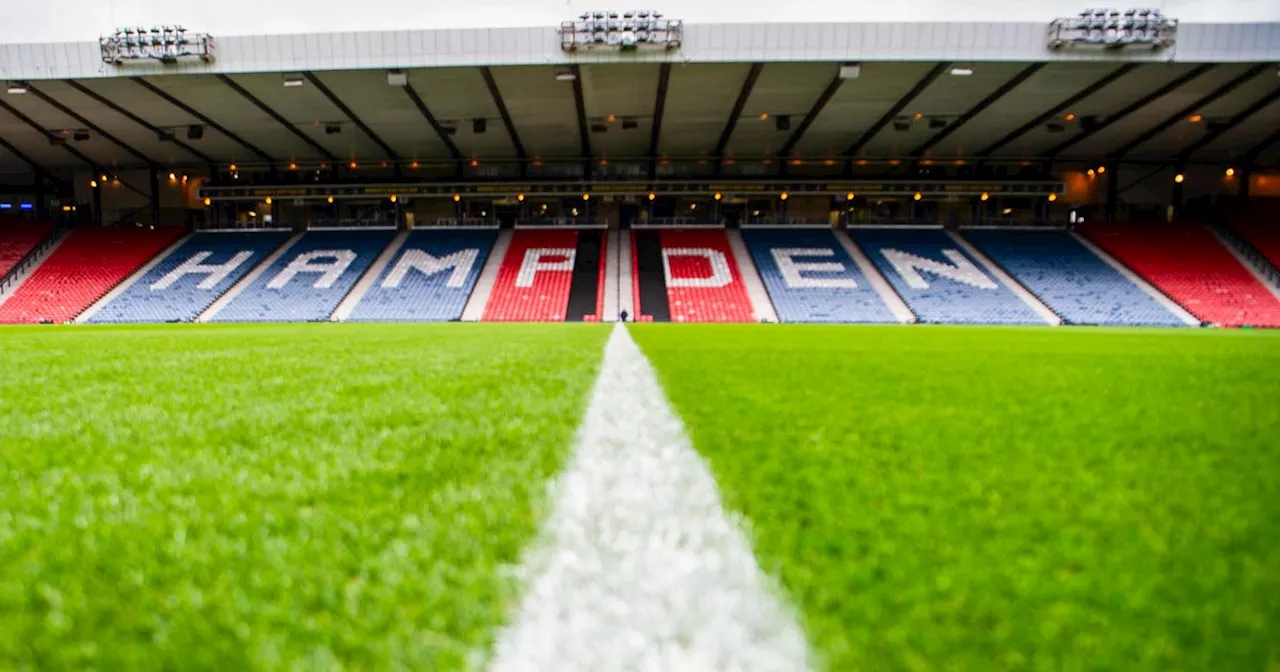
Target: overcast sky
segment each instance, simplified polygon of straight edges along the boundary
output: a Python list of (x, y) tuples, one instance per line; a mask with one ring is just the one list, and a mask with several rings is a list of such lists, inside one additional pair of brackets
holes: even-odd
[[(607, 8), (609, 3), (572, 0), (11, 0), (0, 0), (0, 43), (93, 40), (121, 25), (148, 26), (163, 24), (182, 24), (190, 30), (220, 35), (475, 27), (552, 26), (585, 10)], [(1090, 6), (1123, 6), (1127, 4), (1085, 1), (1067, 3), (1038, 0), (790, 0), (766, 3), (760, 0), (687, 0), (648, 5), (670, 17), (698, 23), (721, 22), (927, 21), (958, 20), (1048, 21)], [(1151, 0), (1144, 4), (1162, 9), (1168, 15), (1189, 22), (1280, 21), (1280, 0)], [(646, 3), (625, 3), (620, 9)]]

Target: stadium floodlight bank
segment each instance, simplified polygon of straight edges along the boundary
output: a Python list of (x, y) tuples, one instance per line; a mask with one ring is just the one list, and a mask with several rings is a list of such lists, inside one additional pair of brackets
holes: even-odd
[(683, 31), (682, 21), (665, 18), (661, 13), (650, 10), (633, 10), (622, 12), (603, 10), (583, 12), (575, 21), (561, 22), (560, 33), (562, 50), (572, 52), (581, 49), (598, 49), (624, 51), (643, 49), (677, 50), (681, 47)]
[(100, 38), (101, 57), (104, 63), (116, 65), (157, 60), (165, 64), (175, 64), (184, 59), (198, 59), (207, 63), (215, 61), (214, 40), (209, 34), (188, 34), (184, 26), (163, 25), (150, 28), (138, 27), (121, 27), (111, 35)]
[(1117, 49), (1140, 48), (1155, 50), (1170, 48), (1176, 43), (1178, 20), (1164, 17), (1159, 9), (1140, 8), (1121, 11), (1116, 9), (1087, 9), (1075, 17), (1055, 19), (1048, 27), (1048, 45), (1050, 49), (1085, 48)]

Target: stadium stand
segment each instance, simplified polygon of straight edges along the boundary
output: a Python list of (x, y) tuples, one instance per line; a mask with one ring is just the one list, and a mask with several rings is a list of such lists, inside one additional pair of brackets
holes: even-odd
[(577, 238), (574, 268), (567, 307), (567, 321), (599, 321), (603, 308), (603, 287), (605, 278), (606, 264), (604, 244), (604, 231), (596, 229), (579, 231)]
[(665, 290), (666, 309), (670, 320), (676, 322), (754, 322), (754, 312), (724, 230), (685, 230), (638, 231), (634, 247), (636, 251), (635, 281), (638, 288), (638, 311), (659, 321), (662, 311), (654, 287), (654, 237), (655, 233), (662, 272), (662, 285)]
[(781, 322), (852, 323), (892, 323), (897, 321), (829, 229), (750, 229), (743, 232), (752, 257)]
[(964, 231), (963, 235), (1068, 323), (1088, 325), (1181, 326), (1182, 321), (1140, 288), (1135, 285), (1065, 231), (980, 229)]
[(415, 230), (357, 305), (348, 321), (452, 321), (460, 318), (498, 233), (493, 230)]
[(1280, 220), (1268, 222), (1256, 220), (1234, 222), (1230, 227), (1232, 231), (1246, 242), (1269, 262), (1273, 268), (1280, 269)]
[(0, 308), (0, 323), (66, 322), (74, 318), (130, 275), (145, 263), (184, 234), (185, 230), (179, 227), (142, 228), (82, 227), (73, 231), (44, 262), (26, 280)]
[(0, 219), (0, 278), (4, 278), (28, 254), (47, 237), (52, 233), (55, 228), (54, 224), (43, 222), (29, 222), (17, 220)]
[(1045, 324), (1044, 320), (1008, 289), (992, 278), (942, 230), (937, 228), (852, 228), (849, 233), (922, 322), (961, 324)]
[(1257, 326), (1280, 327), (1280, 302), (1202, 225), (1186, 222), (1127, 223), (1091, 223), (1079, 225), (1078, 230), (1097, 245), (1142, 276), (1201, 320), (1220, 326)]
[(289, 237), (289, 233), (281, 231), (259, 231), (261, 232), (203, 233), (194, 235), (87, 320), (91, 323), (143, 323), (190, 322)]
[(334, 310), (385, 246), (396, 234), (390, 230), (320, 230), (307, 233), (220, 311), (208, 320), (212, 322), (294, 322), (327, 320)]
[(529, 230), (516, 230), (501, 265), (483, 316), (483, 321), (565, 321), (572, 288), (578, 243), (578, 232), (571, 230)]
[(632, 231), (632, 283), (632, 302), (635, 312), (634, 321), (652, 321), (665, 322), (670, 321), (670, 314), (660, 236), (657, 230)]

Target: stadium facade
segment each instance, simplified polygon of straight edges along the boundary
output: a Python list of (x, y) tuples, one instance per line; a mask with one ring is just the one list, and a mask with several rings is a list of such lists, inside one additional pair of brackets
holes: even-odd
[(223, 37), (166, 27), (123, 29), (96, 42), (0, 45), (0, 167), (6, 243), (0, 274), (0, 322), (420, 320), (598, 320), (747, 321), (1280, 326), (1279, 235), (1268, 197), (1280, 196), (1280, 23), (1198, 23), (1138, 10), (1047, 16), (1040, 22), (963, 22), (695, 24), (653, 14), (568, 16), (560, 26)]

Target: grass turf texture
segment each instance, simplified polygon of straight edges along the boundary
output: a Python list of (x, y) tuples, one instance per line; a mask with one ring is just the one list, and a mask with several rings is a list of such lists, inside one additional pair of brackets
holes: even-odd
[(1280, 658), (1280, 332), (774, 326), (640, 325), (632, 330), (718, 478), (728, 506), (746, 515), (762, 567), (777, 574), (802, 612), (810, 639), (829, 670), (936, 670), (1030, 669), (1155, 670), (1277, 670)]
[(374, 668), (457, 669), (485, 655), (519, 590), (505, 568), (516, 562), (545, 512), (545, 483), (566, 458), (600, 359), (607, 327), (561, 325), (304, 325), (300, 326), (115, 328), (15, 328), (0, 330), (0, 669), (183, 669)]

